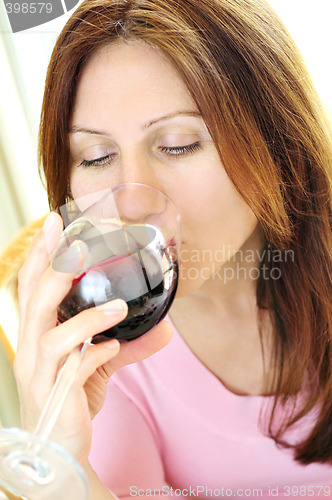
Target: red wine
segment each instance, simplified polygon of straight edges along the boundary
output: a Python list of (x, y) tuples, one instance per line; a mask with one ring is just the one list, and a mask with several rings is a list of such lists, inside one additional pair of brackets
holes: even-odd
[[(58, 320), (62, 322), (84, 310), (101, 304), (116, 298), (122, 298), (128, 304), (128, 316), (117, 325), (97, 335), (93, 339), (94, 344), (112, 338), (120, 340), (132, 340), (144, 334), (159, 322), (166, 314), (176, 293), (178, 272), (176, 260), (170, 250), (156, 241), (157, 232), (155, 230), (149, 238), (149, 244), (142, 247), (142, 239), (146, 238), (146, 226), (132, 226), (126, 230), (130, 237), (130, 249), (128, 253), (128, 238), (119, 245), (119, 232), (115, 231), (107, 236), (107, 248), (117, 247), (117, 251), (126, 249), (127, 253), (123, 253), (109, 257), (101, 262), (91, 266), (88, 270), (75, 279), (71, 289), (58, 308)], [(105, 235), (98, 236), (98, 242), (99, 248), (102, 240), (105, 244)]]

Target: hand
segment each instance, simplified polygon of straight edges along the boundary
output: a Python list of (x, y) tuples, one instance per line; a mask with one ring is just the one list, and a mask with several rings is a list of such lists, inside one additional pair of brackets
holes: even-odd
[[(66, 356), (76, 347), (81, 345), (86, 339), (115, 325), (124, 319), (127, 313), (127, 305), (123, 300), (110, 301), (108, 310), (97, 308), (92, 308), (82, 312), (64, 323), (57, 326), (57, 307), (69, 291), (75, 274), (56, 272), (49, 263), (49, 255), (55, 247), (63, 229), (61, 217), (52, 212), (48, 218), (43, 228), (34, 241), (19, 276), (20, 323), (17, 352), (14, 368), (18, 384), (21, 406), (22, 424), (25, 429), (33, 431), (46, 400), (54, 384), (58, 371)], [(91, 443), (91, 420), (101, 408), (105, 397), (107, 381), (116, 369), (127, 364), (143, 359), (166, 345), (171, 338), (172, 328), (167, 322), (163, 321), (147, 334), (129, 343), (121, 344), (115, 339), (94, 345), (88, 348), (51, 437), (62, 445), (79, 460), (83, 462), (89, 454)], [(79, 268), (79, 254), (76, 261)]]

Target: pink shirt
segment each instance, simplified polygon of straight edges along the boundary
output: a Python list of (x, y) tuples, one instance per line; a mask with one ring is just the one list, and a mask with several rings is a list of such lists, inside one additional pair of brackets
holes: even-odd
[[(104, 407), (94, 420), (93, 440), (90, 458), (93, 467), (107, 488), (120, 498), (157, 498), (160, 489), (160, 497), (184, 498), (191, 495), (201, 498), (245, 497), (272, 498), (277, 495), (292, 498), (317, 498), (321, 499), (332, 498), (332, 466), (317, 463), (303, 466), (292, 460), (292, 450), (279, 449), (273, 440), (265, 435), (258, 423), (261, 407), (271, 402), (273, 398), (258, 396), (240, 396), (230, 392), (197, 358), (174, 328), (174, 335), (170, 343), (160, 351), (147, 359), (120, 369), (110, 380)], [(291, 439), (295, 441), (305, 434), (311, 424), (309, 418), (291, 433)]]

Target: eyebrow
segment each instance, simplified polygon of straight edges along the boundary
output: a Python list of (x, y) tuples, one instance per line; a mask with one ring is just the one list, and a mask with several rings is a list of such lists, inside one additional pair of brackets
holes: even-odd
[(178, 111), (158, 118), (151, 121), (144, 125), (143, 126), (144, 129), (149, 127), (161, 121), (163, 121), (180, 116), (185, 116), (198, 117), (202, 114), (198, 111)]
[[(183, 116), (200, 117), (201, 113), (198, 111), (179, 111), (181, 112), (176, 112), (160, 117), (149, 122), (143, 125), (143, 129), (148, 128), (157, 123), (174, 118), (178, 116)], [(71, 134), (76, 133), (92, 134), (94, 135), (107, 136), (111, 135), (108, 132), (100, 130), (87, 128), (86, 127), (82, 127), (78, 125), (75, 125), (70, 128), (69, 133)]]

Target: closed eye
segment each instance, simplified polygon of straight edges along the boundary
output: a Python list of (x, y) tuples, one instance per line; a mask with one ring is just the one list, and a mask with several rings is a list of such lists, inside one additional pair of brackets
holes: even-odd
[[(187, 156), (196, 152), (197, 151), (202, 149), (201, 142), (197, 141), (191, 144), (182, 146), (162, 146), (158, 147), (159, 152), (170, 157), (178, 158)], [(111, 164), (116, 156), (116, 153), (112, 153), (102, 157), (91, 160), (83, 160), (79, 165), (80, 167), (87, 168), (91, 167), (95, 168), (99, 168), (107, 166)]]
[(116, 155), (114, 152), (113, 154), (109, 154), (99, 158), (92, 160), (84, 160), (78, 165), (84, 168), (91, 167), (96, 167), (94, 168), (102, 167), (106, 166), (112, 163), (113, 160)]
[(201, 144), (198, 140), (197, 142), (187, 145), (183, 146), (172, 146), (174, 147), (166, 146), (161, 146), (158, 148), (160, 152), (170, 156), (181, 157), (191, 154), (201, 149)]

